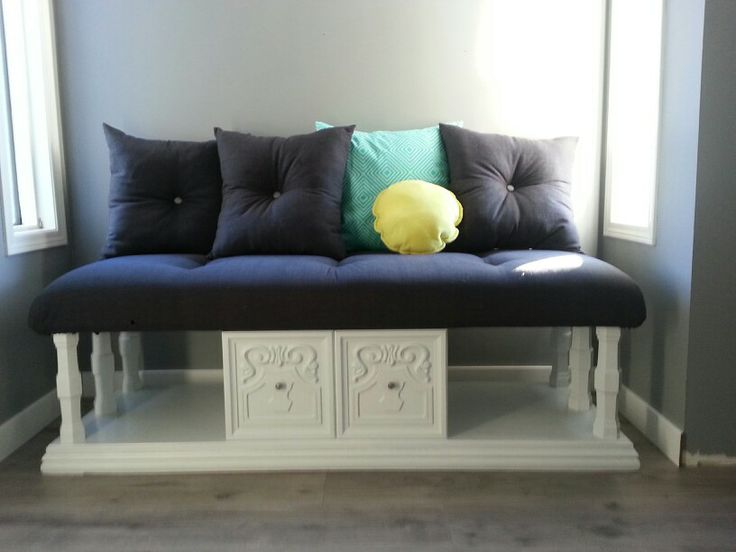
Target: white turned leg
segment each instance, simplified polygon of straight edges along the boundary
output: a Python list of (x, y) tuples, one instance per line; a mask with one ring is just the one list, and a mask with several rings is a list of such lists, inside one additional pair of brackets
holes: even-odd
[(619, 431), (619, 426), (617, 408), (617, 401), (620, 379), (618, 360), (618, 346), (621, 333), (621, 329), (617, 327), (603, 327), (597, 328), (598, 346), (598, 361), (595, 372), (595, 384), (597, 404), (593, 432), (596, 437), (607, 439), (617, 439)]
[(60, 405), (61, 417), (60, 442), (64, 444), (83, 443), (85, 439), (85, 431), (82, 421), (80, 400), (82, 393), (81, 375), (78, 368), (77, 349), (79, 338), (78, 334), (54, 334), (53, 339), (57, 353), (57, 394)]
[(123, 379), (122, 389), (123, 393), (129, 393), (142, 387), (142, 383), (140, 377), (140, 371), (142, 367), (142, 351), (140, 333), (136, 332), (121, 332), (119, 335), (119, 347), (122, 361)]
[(572, 333), (572, 345), (570, 351), (570, 362), (571, 380), (568, 404), (568, 408), (573, 411), (585, 411), (589, 410), (591, 402), (589, 383), (589, 378), (592, 362), (591, 332), (589, 327), (574, 327)]
[(94, 407), (95, 413), (98, 417), (105, 416), (114, 416), (117, 412), (117, 408), (114, 389), (114, 357), (111, 345), (111, 337), (109, 333), (92, 333), (92, 340), (91, 367), (94, 376), (95, 386), (95, 396)]
[(568, 327), (557, 327), (553, 328), (552, 339), (554, 354), (553, 362), (549, 382), (550, 386), (555, 387), (562, 387), (567, 386), (570, 382), (570, 373), (568, 364), (571, 334), (571, 329)]

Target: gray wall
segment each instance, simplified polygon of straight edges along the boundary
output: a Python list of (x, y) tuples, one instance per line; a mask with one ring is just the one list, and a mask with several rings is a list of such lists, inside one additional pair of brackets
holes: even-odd
[(689, 452), (736, 455), (736, 186), (736, 3), (731, 0), (707, 0), (705, 16), (700, 123), (700, 135), (694, 245), (688, 364), (686, 424), (686, 447)]
[[(599, 122), (603, 1), (567, 0), (552, 5), (544, 0), (522, 3), (506, 0), (409, 0), (405, 1), (315, 0), (250, 1), (244, 0), (66, 0), (56, 3), (62, 107), (66, 130), (67, 173), (72, 196), (72, 226), (76, 231), (74, 262), (79, 265), (96, 259), (104, 240), (107, 221), (108, 158), (100, 127), (103, 120), (142, 137), (211, 139), (213, 125), (254, 132), (286, 134), (311, 130), (315, 118), (338, 123), (354, 122), (365, 128), (408, 128), (461, 119), (470, 128), (519, 133), (582, 135), (576, 206), (586, 249), (595, 253), (597, 239)], [(549, 363), (548, 331), (504, 332), (453, 331), (450, 346), (453, 362), (468, 364), (490, 362)], [(219, 348), (216, 335), (194, 334), (183, 340), (181, 336), (150, 336), (144, 341), (150, 366), (183, 366), (214, 358)], [(530, 5), (538, 16), (529, 18)]]
[(623, 382), (678, 426), (684, 427), (690, 307), (694, 209), (697, 169), (701, 59), (703, 32), (704, 0), (669, 0), (666, 5), (663, 44), (662, 110), (660, 129), (660, 159), (658, 181), (655, 246), (651, 246), (605, 237), (599, 241), (599, 256), (624, 270), (638, 281), (645, 295), (649, 315), (643, 327), (624, 335), (622, 350)]
[(4, 236), (0, 230), (2, 241), (0, 257), (0, 424), (54, 388), (55, 384), (55, 355), (51, 338), (37, 335), (28, 328), (26, 321), (31, 300), (53, 279), (70, 268), (69, 248), (65, 247), (7, 257), (4, 253)]

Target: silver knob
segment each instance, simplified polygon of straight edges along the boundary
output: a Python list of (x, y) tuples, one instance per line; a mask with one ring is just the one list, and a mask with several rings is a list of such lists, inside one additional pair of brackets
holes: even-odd
[(286, 388), (286, 383), (284, 382), (279, 382), (275, 384), (275, 389), (278, 390), (282, 390)]
[(400, 385), (396, 382), (389, 382), (387, 386), (390, 390), (396, 389)]

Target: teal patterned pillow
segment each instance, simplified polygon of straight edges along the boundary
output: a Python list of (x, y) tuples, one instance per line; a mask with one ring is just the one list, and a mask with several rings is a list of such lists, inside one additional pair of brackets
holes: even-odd
[[(378, 194), (392, 184), (404, 180), (422, 180), (447, 187), (449, 182), (449, 173), (446, 155), (438, 126), (422, 129), (399, 131), (354, 132), (345, 175), (342, 208), (342, 231), (347, 251), (388, 251), (373, 227), (372, 206)], [(320, 130), (333, 126), (322, 122), (315, 122), (315, 129)]]

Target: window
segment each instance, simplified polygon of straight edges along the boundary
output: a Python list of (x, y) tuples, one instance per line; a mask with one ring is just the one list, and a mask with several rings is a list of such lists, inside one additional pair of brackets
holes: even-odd
[(659, 137), (661, 51), (663, 0), (611, 0), (609, 16), (609, 57), (605, 194), (604, 235), (650, 244), (654, 244), (655, 206)]
[(64, 210), (64, 178), (56, 67), (52, 0), (0, 0), (0, 118), (0, 179), (2, 183), (2, 199), (7, 251), (9, 255), (67, 244), (66, 226)]

